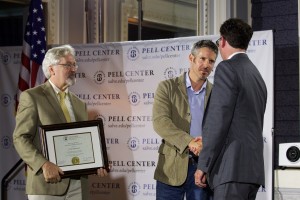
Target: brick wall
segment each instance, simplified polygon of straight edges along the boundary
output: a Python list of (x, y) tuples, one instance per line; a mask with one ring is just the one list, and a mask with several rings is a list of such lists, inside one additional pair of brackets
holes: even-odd
[(299, 53), (298, 30), (298, 0), (252, 0), (252, 26), (254, 31), (265, 30), (274, 30), (274, 99), (274, 126), (275, 130), (274, 139), (274, 159), (275, 167), (278, 168), (278, 144), (288, 142), (300, 142), (299, 123)]

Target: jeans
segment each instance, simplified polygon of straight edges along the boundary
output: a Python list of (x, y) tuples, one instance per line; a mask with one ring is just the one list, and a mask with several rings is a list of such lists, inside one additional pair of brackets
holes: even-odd
[(180, 186), (171, 186), (163, 183), (159, 181), (157, 181), (156, 192), (156, 200), (184, 200), (184, 197), (186, 197), (186, 200), (212, 200), (212, 194), (211, 190), (207, 187), (208, 188), (201, 188), (195, 185), (194, 174), (197, 168), (197, 163), (193, 161), (189, 161), (188, 172), (187, 178), (184, 184)]

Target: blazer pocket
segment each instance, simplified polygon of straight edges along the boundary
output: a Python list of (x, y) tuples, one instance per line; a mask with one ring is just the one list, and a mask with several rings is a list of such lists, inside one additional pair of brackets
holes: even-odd
[(173, 176), (176, 174), (175, 171), (175, 166), (176, 154), (177, 156), (176, 150), (168, 146), (163, 144), (164, 145), (161, 145), (158, 151), (159, 152), (158, 167), (162, 169), (161, 170), (165, 171), (163, 172), (170, 175)]

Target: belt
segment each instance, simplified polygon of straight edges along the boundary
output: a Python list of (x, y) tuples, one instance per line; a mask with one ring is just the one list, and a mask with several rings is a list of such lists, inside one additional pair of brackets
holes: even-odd
[(71, 176), (70, 179), (76, 180), (80, 180), (81, 176)]
[(197, 164), (198, 162), (198, 157), (192, 156), (190, 156), (189, 159), (189, 163), (192, 164)]

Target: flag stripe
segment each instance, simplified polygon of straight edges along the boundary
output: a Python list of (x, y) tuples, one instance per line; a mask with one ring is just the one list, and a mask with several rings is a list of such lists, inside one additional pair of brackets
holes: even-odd
[(20, 91), (24, 91), (30, 88), (29, 87), (29, 86), (27, 82), (23, 79), (21, 78), (23, 77), (19, 77), (19, 84), (18, 82), (19, 89)]
[(21, 72), (23, 70), (28, 70), (26, 71), (30, 72), (30, 61), (29, 57), (27, 57), (22, 51), (21, 59), (21, 63), (23, 68), (21, 68)]
[(35, 87), (38, 73), (38, 71), (40, 67), (40, 65), (34, 61), (32, 61), (31, 76), (31, 86), (29, 87)]
[(16, 96), (16, 105), (17, 107), (20, 94), (23, 91), (36, 86), (44, 82), (46, 79), (43, 74), (41, 68), (42, 62), (44, 58), (46, 50), (46, 36), (44, 22), (43, 8), (42, 4), (42, 0), (31, 0), (29, 9), (29, 13), (25, 29), (22, 54), (21, 59), (21, 65), (18, 84), (19, 90)]

